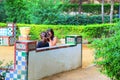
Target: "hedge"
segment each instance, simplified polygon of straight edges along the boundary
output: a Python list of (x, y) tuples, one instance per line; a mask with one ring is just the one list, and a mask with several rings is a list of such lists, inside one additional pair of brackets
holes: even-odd
[[(61, 38), (65, 38), (66, 35), (79, 35), (83, 36), (83, 38), (91, 39), (92, 38), (102, 38), (100, 37), (105, 36), (107, 37), (109, 33), (109, 28), (114, 26), (115, 24), (116, 23), (110, 24), (100, 24), (88, 25), (84, 26), (86, 25), (42, 25), (28, 24), (19, 24), (18, 22), (17, 26), (18, 30), (17, 31), (17, 36), (20, 35), (19, 31), (19, 27), (23, 27), (26, 26), (31, 27), (30, 36), (31, 34), (31, 39), (34, 40), (40, 39), (39, 38), (39, 36), (40, 32), (45, 31), (49, 28), (52, 28), (54, 30), (55, 34), (55, 37), (56, 35), (59, 39)], [(7, 25), (4, 23), (0, 23), (0, 27), (2, 25), (4, 27)]]
[[(101, 14), (101, 4), (82, 4), (82, 12), (85, 12), (95, 14)], [(61, 4), (64, 5), (64, 11), (68, 11), (66, 12), (73, 11), (78, 11), (79, 4)], [(110, 10), (110, 4), (104, 4), (104, 12), (108, 14), (109, 14)], [(114, 13), (118, 13), (119, 8), (119, 4), (117, 3), (115, 3), (114, 6)]]

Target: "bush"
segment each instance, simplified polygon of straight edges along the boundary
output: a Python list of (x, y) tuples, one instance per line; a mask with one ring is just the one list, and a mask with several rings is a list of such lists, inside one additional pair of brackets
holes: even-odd
[(36, 25), (32, 24), (30, 25), (26, 24), (28, 25), (24, 24), (17, 24), (18, 27), (25, 26), (29, 26), (31, 27), (30, 36), (31, 34), (31, 39), (34, 40), (39, 39), (39, 36), (40, 32), (45, 31), (49, 28), (53, 28), (54, 31), (56, 36), (60, 39), (61, 38), (65, 38), (66, 35), (71, 35), (75, 34), (77, 35), (81, 35), (84, 37), (82, 38), (90, 39), (95, 38), (99, 38), (103, 36), (109, 37), (110, 31), (109, 33), (109, 28), (113, 26), (114, 25), (116, 24), (101, 24), (87, 25), (86, 26), (82, 25), (76, 25), (78, 26), (74, 25)]
[[(66, 35), (72, 35), (74, 34), (83, 36), (83, 38), (90, 39), (97, 38), (101, 38), (103, 36), (109, 37), (110, 32), (109, 29), (111, 27), (115, 25), (116, 24), (101, 24), (87, 25), (42, 25), (28, 24), (17, 24), (18, 29), (17, 31), (17, 35), (20, 35), (19, 28), (20, 27), (25, 27), (23, 26), (31, 27), (30, 33), (31, 37), (32, 40), (36, 40), (40, 38), (39, 37), (40, 32), (45, 31), (49, 28), (53, 28), (54, 32), (55, 30), (55, 35), (59, 38), (65, 38)], [(0, 27), (1, 25), (5, 27), (7, 25), (4, 23), (0, 23)]]
[[(82, 12), (90, 13), (95, 14), (101, 14), (101, 4), (82, 4)], [(78, 11), (79, 5), (80, 4), (61, 4), (64, 5), (64, 9), (63, 10), (67, 12), (72, 11), (76, 11), (74, 12)], [(111, 13), (110, 12), (110, 4), (104, 4), (104, 12), (107, 14)], [(119, 12), (118, 9), (119, 11), (119, 5), (120, 4), (116, 3), (114, 5), (114, 12), (115, 14)]]
[(111, 28), (110, 30), (114, 31), (113, 35), (112, 33), (111, 36), (108, 38), (103, 38), (99, 40), (95, 40), (93, 43), (93, 47), (95, 48), (95, 62), (100, 69), (100, 71), (104, 74), (105, 74), (111, 78), (113, 80), (120, 80), (120, 39), (119, 41), (120, 37), (120, 22), (119, 24)]
[[(83, 14), (79, 15), (81, 14), (76, 15), (62, 14), (63, 15), (59, 15), (53, 23), (54, 24), (68, 25), (81, 25), (94, 24), (101, 24), (102, 22), (102, 16), (100, 15), (91, 15)], [(105, 15), (104, 18), (104, 23), (109, 23), (110, 21), (110, 16), (109, 15)], [(115, 15), (114, 14), (113, 19), (118, 19), (118, 17), (119, 16)]]
[(3, 1), (4, 0), (0, 1), (0, 22), (1, 22), (5, 21), (6, 15), (5, 16), (5, 11)]

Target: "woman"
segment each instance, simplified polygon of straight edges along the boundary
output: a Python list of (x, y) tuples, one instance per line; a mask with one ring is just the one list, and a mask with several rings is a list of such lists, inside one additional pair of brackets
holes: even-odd
[(55, 46), (57, 43), (57, 37), (54, 36), (54, 32), (53, 29), (48, 29), (47, 32), (49, 45), (51, 46)]
[(49, 43), (47, 41), (47, 33), (45, 32), (43, 32), (40, 34), (41, 40), (39, 43), (38, 41), (37, 48), (48, 47), (49, 47)]

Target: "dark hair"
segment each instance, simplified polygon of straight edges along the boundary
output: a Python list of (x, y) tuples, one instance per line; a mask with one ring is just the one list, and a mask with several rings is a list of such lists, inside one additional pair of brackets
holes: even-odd
[(47, 33), (43, 31), (43, 32), (40, 33), (41, 40), (43, 37), (47, 37)]
[(54, 33), (53, 29), (49, 29), (48, 28), (47, 33), (51, 32), (52, 34), (51, 40), (52, 38), (52, 41), (54, 37)]

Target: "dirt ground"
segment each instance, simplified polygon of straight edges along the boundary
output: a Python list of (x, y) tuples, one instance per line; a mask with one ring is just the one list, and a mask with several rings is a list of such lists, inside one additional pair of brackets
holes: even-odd
[(4, 60), (4, 64), (11, 62), (9, 61), (14, 61), (14, 46), (0, 46), (0, 61)]
[[(61, 73), (48, 77), (47, 77), (41, 80), (110, 80), (105, 76), (100, 74), (97, 70), (95, 66), (89, 68), (89, 66), (93, 64), (94, 58), (94, 49), (88, 48), (86, 44), (83, 44), (82, 47), (82, 68), (80, 68), (73, 70)], [(5, 60), (5, 62), (14, 61), (14, 46), (0, 46), (0, 60), (6, 59)]]

